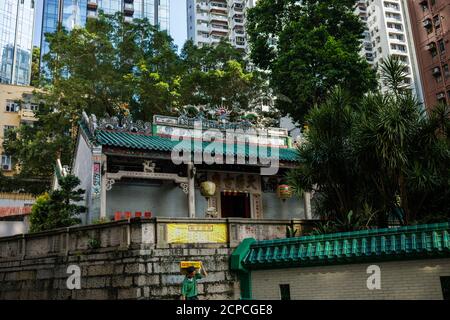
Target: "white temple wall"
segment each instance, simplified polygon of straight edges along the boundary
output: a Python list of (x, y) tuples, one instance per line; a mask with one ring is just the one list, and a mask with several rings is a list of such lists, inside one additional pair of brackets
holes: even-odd
[(276, 193), (262, 192), (262, 198), (263, 213), (262, 215), (264, 219), (305, 219), (304, 204), (304, 200), (294, 196), (289, 199), (283, 201), (277, 197)]

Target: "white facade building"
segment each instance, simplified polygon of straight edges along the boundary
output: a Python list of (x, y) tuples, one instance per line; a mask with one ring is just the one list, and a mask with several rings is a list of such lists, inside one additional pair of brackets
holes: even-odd
[(221, 39), (226, 39), (235, 47), (239, 49), (248, 50), (247, 42), (245, 30), (245, 18), (247, 9), (253, 7), (257, 0), (187, 0), (187, 31), (188, 39), (193, 41), (196, 45), (201, 46), (207, 44), (214, 44), (220, 42)]
[[(382, 59), (386, 58), (390, 55), (397, 57), (406, 64), (408, 76), (407, 81), (415, 94), (423, 102), (423, 98), (419, 74), (417, 66), (416, 57), (406, 1), (404, 0), (360, 0), (356, 6), (356, 13), (366, 25), (361, 53), (367, 60), (371, 64), (376, 68), (380, 66)], [(385, 87), (380, 83), (382, 89)]]

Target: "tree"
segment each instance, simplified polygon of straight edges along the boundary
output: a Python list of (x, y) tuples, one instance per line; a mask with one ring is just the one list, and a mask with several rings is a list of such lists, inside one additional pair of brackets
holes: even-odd
[[(189, 40), (184, 46), (181, 55), (184, 69), (180, 84), (180, 106), (192, 105), (197, 106), (203, 106), (205, 112), (213, 112), (220, 107), (225, 107), (231, 112), (230, 116), (231, 120), (238, 120), (246, 117), (253, 121), (258, 120), (265, 125), (273, 124), (274, 118), (278, 118), (278, 111), (274, 109), (270, 110), (262, 110), (260, 98), (270, 92), (267, 79), (264, 73), (251, 68), (242, 51), (234, 48), (228, 43), (223, 41), (214, 46), (207, 46), (197, 47)], [(255, 117), (251, 117), (254, 113)]]
[(38, 120), (33, 125), (23, 124), (15, 129), (9, 130), (3, 144), (6, 153), (13, 155), (14, 165), (18, 165), (19, 171), (17, 178), (22, 180), (33, 179), (41, 180), (43, 185), (50, 186), (50, 178), (54, 171), (54, 166), (58, 157), (65, 163), (70, 163), (71, 155), (73, 148), (73, 140), (70, 134), (70, 130), (75, 124), (71, 115), (60, 112), (54, 112), (53, 107), (40, 103), (39, 110), (35, 113)]
[(79, 179), (72, 175), (59, 178), (60, 189), (54, 190), (48, 193), (43, 194), (36, 199), (36, 203), (33, 205), (30, 217), (30, 232), (37, 232), (56, 228), (67, 227), (77, 224), (81, 222), (79, 215), (84, 212), (86, 208), (75, 203), (83, 200), (84, 190), (82, 189), (75, 189), (80, 183)]
[(11, 132), (4, 145), (7, 152), (14, 155), (24, 177), (49, 178), (53, 173), (53, 165), (59, 156), (63, 164), (70, 164), (79, 120), (83, 111), (101, 118), (106, 114), (120, 117), (131, 115), (136, 120), (152, 121), (154, 114), (175, 115), (185, 111), (184, 105), (203, 105), (207, 113), (223, 105), (232, 111), (232, 117), (240, 119), (244, 116), (259, 124), (273, 124), (273, 118), (277, 116), (276, 110), (263, 111), (256, 102), (268, 89), (267, 82), (262, 73), (251, 70), (242, 53), (226, 43), (199, 48), (188, 41), (180, 57), (172, 39), (165, 31), (161, 31), (146, 20), (135, 19), (132, 23), (125, 22), (122, 15), (118, 13), (113, 16), (100, 14), (98, 19), (88, 19), (85, 27), (75, 28), (69, 32), (63, 29), (46, 35), (50, 48), (49, 53), (43, 57), (44, 65), (40, 91), (35, 92), (36, 99), (41, 102), (39, 111), (36, 115), (38, 120), (33, 126), (24, 125)]
[(351, 142), (352, 129), (357, 116), (348, 93), (338, 87), (333, 90), (322, 104), (311, 109), (306, 117), (307, 129), (305, 133), (305, 142), (300, 144), (298, 152), (300, 164), (298, 168), (291, 171), (288, 176), (289, 183), (301, 194), (303, 190), (316, 191), (315, 200), (315, 211), (325, 219), (344, 221), (351, 210), (356, 216), (362, 213), (366, 192), (365, 180), (359, 169), (355, 164)]
[(119, 116), (132, 114), (135, 119), (151, 120), (154, 113), (169, 114), (176, 104), (179, 75), (178, 58), (171, 38), (164, 31), (160, 31), (146, 20), (136, 20), (132, 23), (125, 23), (121, 14), (112, 16), (100, 15), (98, 19), (89, 19), (85, 28), (75, 28), (69, 32), (62, 29), (46, 35), (51, 50), (44, 57), (45, 68), (42, 77), (42, 88), (34, 93), (36, 100), (40, 101), (39, 110), (36, 114), (37, 121), (31, 126), (24, 124), (10, 132), (4, 142), (4, 149), (10, 154), (14, 155), (14, 160), (20, 167), (20, 175), (24, 178), (49, 179), (53, 174), (53, 167), (57, 158), (61, 158), (62, 163), (70, 164), (79, 120), (83, 110), (101, 117), (106, 113)]
[[(397, 58), (390, 57), (382, 62), (382, 78), (387, 86), (387, 92), (373, 94), (366, 97), (361, 109), (362, 116), (355, 125), (353, 144), (356, 160), (365, 174), (369, 177), (383, 211), (388, 212), (399, 210), (404, 213), (403, 218), (405, 224), (422, 219), (428, 215), (450, 215), (450, 206), (441, 201), (436, 202), (436, 198), (449, 194), (450, 174), (448, 167), (450, 160), (450, 149), (449, 130), (450, 122), (448, 106), (438, 106), (429, 116), (420, 110), (420, 104), (416, 97), (412, 94), (405, 80), (407, 75), (404, 71), (406, 66)], [(430, 205), (430, 201), (442, 204), (437, 212), (423, 212), (424, 206)]]
[(34, 45), (32, 52), (32, 57), (31, 76), (31, 85), (35, 87), (39, 87), (40, 75), (40, 48), (35, 46)]
[(388, 88), (382, 92), (372, 92), (353, 105), (347, 94), (340, 88), (334, 89), (325, 102), (310, 110), (306, 118), (309, 128), (306, 134), (306, 141), (299, 147), (300, 167), (289, 173), (290, 183), (298, 190), (304, 189), (316, 191), (316, 212), (324, 218), (338, 221), (333, 230), (350, 230), (349, 213), (352, 212), (351, 221), (357, 221), (360, 228), (372, 224), (385, 227), (394, 216), (403, 224), (411, 224), (419, 222), (450, 220), (450, 207), (448, 203), (450, 184), (450, 173), (448, 169), (450, 161), (450, 110), (448, 106), (440, 105), (428, 116), (421, 111), (419, 103), (406, 85), (405, 73), (399, 72), (405, 67), (398, 59), (390, 57), (382, 63), (382, 76)]
[(125, 22), (122, 14), (118, 13), (114, 16), (100, 15), (98, 19), (88, 19), (85, 28), (76, 28), (69, 32), (63, 30), (47, 35), (51, 51), (43, 57), (47, 67), (47, 79), (51, 84), (47, 89), (46, 100), (56, 105), (58, 111), (72, 114), (76, 117), (80, 116), (82, 110), (100, 117), (107, 113), (111, 115), (121, 115), (130, 113), (139, 119), (149, 121), (154, 113), (168, 113), (176, 105), (177, 89), (179, 74), (177, 65), (178, 59), (172, 38), (164, 31), (160, 31), (147, 20), (134, 19), (133, 23)]
[(295, 0), (274, 1), (270, 0), (260, 0), (255, 7), (249, 10), (247, 28), (251, 51), (251, 57), (257, 66), (270, 72), (271, 84), (278, 96), (277, 103), (279, 110), (285, 114), (290, 114), (295, 121), (303, 122), (304, 117), (313, 106), (323, 102), (333, 87), (339, 86), (345, 90), (352, 92), (352, 97), (356, 99), (362, 97), (368, 90), (376, 87), (376, 79), (375, 72), (360, 55), (361, 41), (363, 34), (363, 26), (354, 12), (355, 1), (349, 0), (305, 0), (300, 2)]

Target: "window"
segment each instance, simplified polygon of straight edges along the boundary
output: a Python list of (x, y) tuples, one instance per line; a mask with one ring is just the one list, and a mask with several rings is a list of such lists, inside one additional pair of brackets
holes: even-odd
[(7, 155), (2, 155), (1, 160), (1, 169), (7, 171), (11, 170), (11, 156)]
[(446, 103), (446, 99), (445, 92), (439, 92), (436, 96), (436, 98), (438, 102), (438, 103), (442, 103), (444, 104)]
[(422, 8), (423, 12), (424, 11), (428, 10), (428, 1), (426, 0), (424, 0), (419, 3), (419, 4)]
[(8, 131), (12, 129), (16, 128), (16, 126), (9, 125), (5, 125), (4, 128), (3, 132), (3, 136), (6, 137)]
[(432, 57), (438, 56), (437, 55), (437, 48), (435, 42), (432, 42), (427, 45), (427, 49), (430, 53)]
[(280, 289), (280, 294), (281, 300), (291, 300), (290, 291), (290, 285), (288, 284), (281, 284), (279, 285)]
[(440, 28), (440, 19), (439, 15), (437, 15), (433, 17), (433, 22), (436, 29)]
[(444, 75), (446, 78), (450, 77), (450, 72), (448, 63), (447, 65), (446, 63), (443, 67)]
[(439, 40), (438, 44), (439, 50), (441, 54), (445, 52), (445, 44), (443, 39)]
[(442, 292), (444, 301), (445, 300), (450, 300), (450, 277), (448, 276), (444, 277), (440, 277)]
[(427, 31), (427, 33), (431, 33), (433, 30), (433, 25), (431, 19), (428, 18), (423, 21), (423, 25), (424, 27)]
[(7, 101), (5, 111), (8, 112), (18, 112), (20, 110), (20, 106), (19, 104), (12, 101)]

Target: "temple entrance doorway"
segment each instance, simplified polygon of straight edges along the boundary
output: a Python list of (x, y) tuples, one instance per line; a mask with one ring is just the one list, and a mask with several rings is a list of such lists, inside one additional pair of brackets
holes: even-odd
[(221, 192), (221, 217), (224, 218), (232, 217), (241, 218), (251, 218), (250, 193), (232, 192)]

